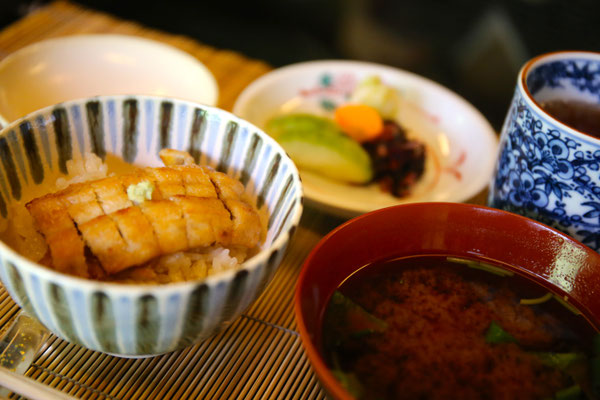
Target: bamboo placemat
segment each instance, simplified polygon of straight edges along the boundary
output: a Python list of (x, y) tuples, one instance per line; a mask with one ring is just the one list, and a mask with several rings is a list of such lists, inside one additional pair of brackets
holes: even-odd
[[(269, 287), (245, 314), (225, 330), (212, 338), (186, 349), (157, 357), (141, 359), (124, 359), (88, 350), (51, 336), (26, 372), (25, 376), (75, 397), (89, 399), (211, 399), (240, 398), (321, 399), (325, 397), (305, 357), (295, 325), (293, 313), (293, 295), (300, 266), (309, 251), (326, 232), (341, 222), (310, 209), (306, 209), (300, 226), (285, 258)], [(230, 110), (236, 98), (247, 84), (271, 69), (265, 62), (249, 59), (233, 51), (212, 48), (190, 38), (150, 29), (134, 22), (126, 21), (64, 1), (57, 1), (35, 11), (0, 32), (0, 59), (25, 46), (40, 40), (67, 35), (90, 33), (115, 33), (139, 36), (164, 42), (185, 51), (198, 58), (214, 75), (219, 86), (219, 107)], [(5, 330), (20, 310), (0, 285), (0, 331)], [(19, 398), (14, 393), (9, 398)]]

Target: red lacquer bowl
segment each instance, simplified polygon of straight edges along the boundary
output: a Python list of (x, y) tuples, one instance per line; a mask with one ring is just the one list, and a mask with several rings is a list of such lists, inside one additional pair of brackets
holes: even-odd
[(412, 255), (443, 254), (460, 257), (475, 257), (495, 263), (509, 264), (506, 268), (530, 278), (578, 308), (596, 329), (600, 328), (600, 254), (564, 234), (533, 220), (511, 213), (486, 207), (456, 203), (415, 203), (381, 209), (355, 218), (338, 227), (321, 240), (306, 259), (297, 284), (295, 296), (295, 317), (304, 348), (315, 371), (326, 391), (335, 399), (348, 399), (352, 398), (341, 386), (327, 367), (320, 352), (320, 327), (325, 308), (334, 290), (352, 273), (367, 264), (392, 258)]

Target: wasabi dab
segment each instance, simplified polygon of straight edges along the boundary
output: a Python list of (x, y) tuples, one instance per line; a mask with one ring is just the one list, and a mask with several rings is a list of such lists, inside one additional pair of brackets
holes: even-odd
[(127, 191), (128, 198), (132, 201), (137, 204), (143, 203), (146, 200), (152, 200), (152, 194), (154, 190), (154, 186), (152, 182), (144, 180), (137, 184), (133, 184), (128, 186)]

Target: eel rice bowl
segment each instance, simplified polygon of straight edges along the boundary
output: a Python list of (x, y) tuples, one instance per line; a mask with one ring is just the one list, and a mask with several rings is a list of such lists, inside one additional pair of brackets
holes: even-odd
[(211, 168), (197, 165), (188, 153), (164, 148), (159, 154), (165, 166), (156, 168), (133, 168), (128, 173), (107, 176), (106, 166), (92, 154), (86, 155), (83, 167), (71, 163), (70, 178), (57, 181), (57, 189), (15, 207), (13, 218), (5, 229), (6, 242), (22, 254), (36, 262), (66, 274), (97, 280), (130, 283), (164, 283), (200, 279), (217, 272), (238, 267), (243, 261), (257, 252), (264, 237), (264, 216), (256, 209), (241, 182)]

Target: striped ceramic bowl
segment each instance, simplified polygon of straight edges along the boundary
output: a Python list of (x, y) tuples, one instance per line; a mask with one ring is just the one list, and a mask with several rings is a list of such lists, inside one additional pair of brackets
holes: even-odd
[(123, 356), (143, 356), (160, 354), (185, 347), (212, 335), (235, 319), (254, 301), (269, 282), (279, 264), (302, 213), (302, 188), (296, 167), (277, 143), (255, 126), (223, 110), (185, 101), (150, 96), (103, 96), (67, 102), (40, 110), (10, 124), (0, 134), (0, 225), (7, 223), (15, 204), (42, 194), (44, 185), (53, 183), (67, 172), (67, 160), (80, 159), (88, 152), (93, 152), (110, 164), (124, 161), (145, 166), (162, 165), (156, 153), (166, 147), (189, 151), (199, 164), (208, 165), (242, 180), (259, 208), (267, 207), (269, 214), (267, 238), (259, 253), (246, 261), (240, 270), (223, 272), (201, 281), (155, 285), (112, 284), (67, 276), (29, 261), (4, 243), (0, 241), (0, 276), (5, 287), (16, 302), (58, 336), (91, 349)]

